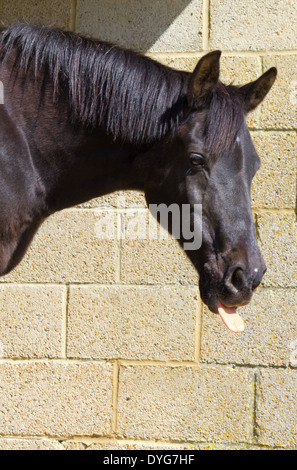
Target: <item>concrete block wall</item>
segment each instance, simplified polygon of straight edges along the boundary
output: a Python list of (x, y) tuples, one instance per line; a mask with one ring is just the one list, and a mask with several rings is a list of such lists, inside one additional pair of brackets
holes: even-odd
[(54, 25), (107, 40), (142, 51), (173, 67), (191, 70), (203, 53), (213, 49), (222, 49), (222, 79), (227, 82), (244, 83), (254, 79), (270, 66), (277, 65), (279, 73), (276, 85), (262, 106), (247, 119), (257, 149), (262, 159), (262, 167), (253, 183), (252, 202), (258, 237), (268, 268), (263, 282), (250, 305), (242, 310), (247, 329), (239, 337), (227, 331), (217, 317), (202, 307), (197, 287), (197, 275), (174, 240), (125, 239), (121, 241), (97, 239), (95, 228), (104, 207), (113, 210), (122, 227), (128, 226), (129, 218), (123, 204), (147, 214), (143, 195), (131, 192), (109, 195), (54, 215), (41, 228), (21, 265), (11, 274), (0, 280), (0, 449), (220, 449), (297, 448), (297, 226), (296, 222), (297, 86), (297, 3), (289, 0), (161, 0), (56, 0), (48, 1), (18, 0), (0, 0), (0, 21), (6, 25), (19, 20)]

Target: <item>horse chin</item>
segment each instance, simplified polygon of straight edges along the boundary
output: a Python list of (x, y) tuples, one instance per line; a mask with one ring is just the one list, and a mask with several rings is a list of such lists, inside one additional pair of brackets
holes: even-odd
[(250, 303), (252, 297), (252, 293), (248, 296), (241, 300), (240, 300), (234, 305), (230, 303), (224, 298), (219, 297), (213, 287), (206, 289), (200, 286), (200, 295), (203, 302), (208, 308), (211, 312), (217, 314), (219, 313), (218, 308), (218, 303), (222, 304), (227, 308), (233, 308), (242, 307)]
[(212, 292), (210, 293), (209, 294), (207, 304), (208, 307), (211, 312), (214, 313), (218, 314), (218, 303), (217, 294), (216, 296), (215, 292)]
[(207, 286), (202, 282), (201, 278), (200, 277), (199, 287), (200, 291), (200, 295), (203, 302), (209, 309), (212, 313), (214, 313), (218, 314), (218, 302), (217, 295), (215, 291), (215, 290), (211, 284)]

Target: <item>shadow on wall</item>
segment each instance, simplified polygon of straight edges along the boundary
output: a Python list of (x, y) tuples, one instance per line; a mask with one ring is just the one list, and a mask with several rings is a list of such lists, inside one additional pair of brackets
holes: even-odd
[(155, 52), (164, 51), (197, 50), (201, 49), (201, 18), (202, 0), (80, 0), (76, 2), (61, 0), (41, 0), (37, 2), (33, 0), (0, 0), (0, 21), (3, 26), (13, 23), (24, 21), (39, 24), (55, 26), (65, 29), (76, 29), (76, 32), (110, 42), (142, 52), (149, 50)]
[(201, 7), (196, 0), (128, 0), (124, 1), (114, 0), (86, 0), (79, 2), (79, 8), (77, 14), (77, 31), (84, 34), (88, 33), (103, 40), (107, 40), (122, 46), (142, 51), (173, 51), (180, 50), (180, 44), (184, 44), (186, 35), (185, 25), (195, 33), (191, 38), (189, 48), (199, 49), (201, 41), (201, 31), (198, 30), (200, 25)]

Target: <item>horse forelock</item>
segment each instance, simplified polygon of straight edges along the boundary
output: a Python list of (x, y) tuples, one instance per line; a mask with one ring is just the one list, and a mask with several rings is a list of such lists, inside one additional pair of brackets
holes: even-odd
[(206, 115), (204, 131), (205, 140), (204, 144), (208, 152), (212, 155), (217, 157), (223, 154), (227, 151), (232, 151), (236, 143), (236, 139), (245, 119), (243, 101), (237, 87), (230, 85), (224, 85), (220, 81), (212, 91)]

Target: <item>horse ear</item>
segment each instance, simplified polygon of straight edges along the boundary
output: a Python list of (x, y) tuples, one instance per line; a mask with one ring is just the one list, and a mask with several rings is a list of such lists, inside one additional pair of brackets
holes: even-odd
[(259, 78), (255, 81), (241, 87), (240, 91), (243, 96), (245, 104), (246, 112), (249, 112), (255, 109), (263, 100), (267, 94), (270, 90), (275, 81), (277, 74), (277, 70), (274, 66), (267, 71)]
[(221, 53), (220, 51), (214, 51), (207, 54), (200, 59), (193, 72), (190, 79), (188, 92), (188, 96), (189, 104), (193, 106), (197, 105), (201, 99), (205, 98), (211, 90), (218, 82), (220, 69), (219, 64)]

